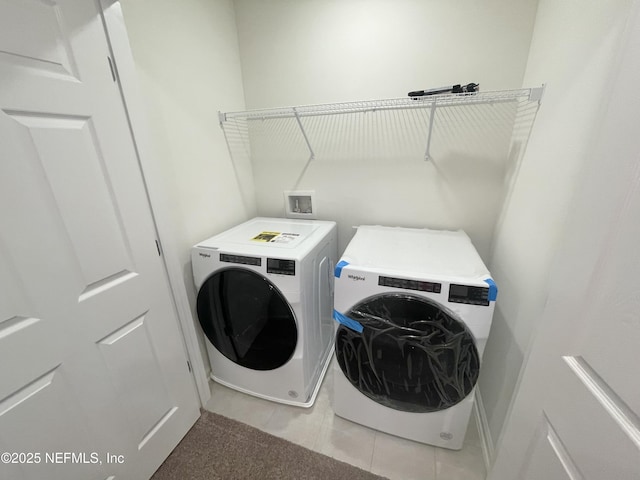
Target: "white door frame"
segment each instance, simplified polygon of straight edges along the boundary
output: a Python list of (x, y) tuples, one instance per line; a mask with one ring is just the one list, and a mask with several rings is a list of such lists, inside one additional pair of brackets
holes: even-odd
[(173, 300), (200, 400), (202, 407), (206, 404), (211, 396), (209, 387), (208, 378), (198, 340), (198, 336), (183, 279), (182, 271), (176, 246), (172, 239), (169, 215), (168, 195), (162, 186), (162, 174), (154, 161), (153, 149), (148, 129), (148, 124), (138, 88), (138, 81), (121, 5), (118, 0), (99, 0), (103, 14), (103, 19), (108, 41), (117, 69), (118, 81), (145, 184), (151, 210), (162, 251), (162, 258), (168, 278)]

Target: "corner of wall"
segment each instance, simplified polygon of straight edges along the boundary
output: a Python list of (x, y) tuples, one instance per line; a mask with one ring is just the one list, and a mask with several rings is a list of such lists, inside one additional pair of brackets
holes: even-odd
[(230, 157), (223, 133), (219, 131), (218, 111), (245, 109), (237, 31), (233, 0), (202, 2), (198, 0), (121, 0), (123, 15), (121, 22), (128, 35), (129, 53), (136, 62), (132, 68), (132, 83), (140, 83), (141, 110), (146, 112), (145, 128), (149, 129), (148, 148), (142, 159), (154, 170), (155, 184), (165, 183), (167, 188), (155, 189), (150, 195), (154, 212), (161, 220), (160, 232), (170, 277), (183, 328), (191, 333), (185, 335), (194, 370), (204, 379), (198, 386), (202, 402), (207, 394), (206, 373), (209, 369), (204, 338), (195, 315), (195, 290), (190, 272), (190, 247), (207, 237), (244, 220), (255, 211), (251, 171), (237, 166)]
[(476, 387), (475, 396), (474, 409), (476, 425), (479, 433), (485, 466), (488, 472), (493, 461), (495, 450), (495, 443), (493, 440), (489, 426), (480, 390)]

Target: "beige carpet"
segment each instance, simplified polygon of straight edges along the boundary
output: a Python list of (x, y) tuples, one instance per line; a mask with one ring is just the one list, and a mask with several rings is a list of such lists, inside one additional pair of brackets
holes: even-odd
[(214, 479), (263, 480), (379, 480), (384, 478), (292, 443), (231, 419), (210, 412), (204, 411), (196, 423), (153, 476), (151, 480), (210, 480)]

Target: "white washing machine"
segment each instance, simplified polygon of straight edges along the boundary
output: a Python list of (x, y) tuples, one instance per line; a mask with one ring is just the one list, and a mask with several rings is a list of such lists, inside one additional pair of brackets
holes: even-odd
[(214, 381), (243, 392), (277, 402), (309, 408), (314, 402), (331, 357), (333, 341), (333, 271), (337, 254), (337, 232), (335, 222), (268, 218), (255, 218), (194, 246), (192, 250), (192, 262), (195, 285), (198, 291), (197, 312), (201, 326), (208, 339), (207, 345)]
[(333, 407), (337, 415), (369, 427), (408, 439), (451, 449), (462, 447), (474, 400), (474, 393), (497, 296), (497, 287), (467, 235), (462, 231), (443, 231), (373, 226), (360, 226), (335, 269), (335, 311), (336, 327)]

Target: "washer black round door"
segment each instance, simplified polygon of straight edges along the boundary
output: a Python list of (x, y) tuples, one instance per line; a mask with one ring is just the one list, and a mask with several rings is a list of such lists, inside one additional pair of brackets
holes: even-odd
[(294, 313), (286, 300), (277, 288), (264, 277), (252, 271), (238, 268), (229, 268), (215, 273), (206, 280), (198, 292), (197, 303), (197, 312), (200, 323), (207, 337), (219, 352), (230, 360), (242, 366), (256, 370), (272, 370), (284, 365), (293, 355), (297, 342), (297, 330)]
[(359, 333), (341, 324), (337, 331), (335, 351), (338, 363), (349, 382), (362, 393), (376, 402), (394, 409), (409, 412), (431, 412), (446, 409), (460, 402), (472, 391), (479, 374), (480, 360), (473, 336), (465, 324), (450, 311), (427, 298), (406, 294), (380, 294), (364, 300), (352, 308), (346, 315), (363, 325), (363, 331)]

